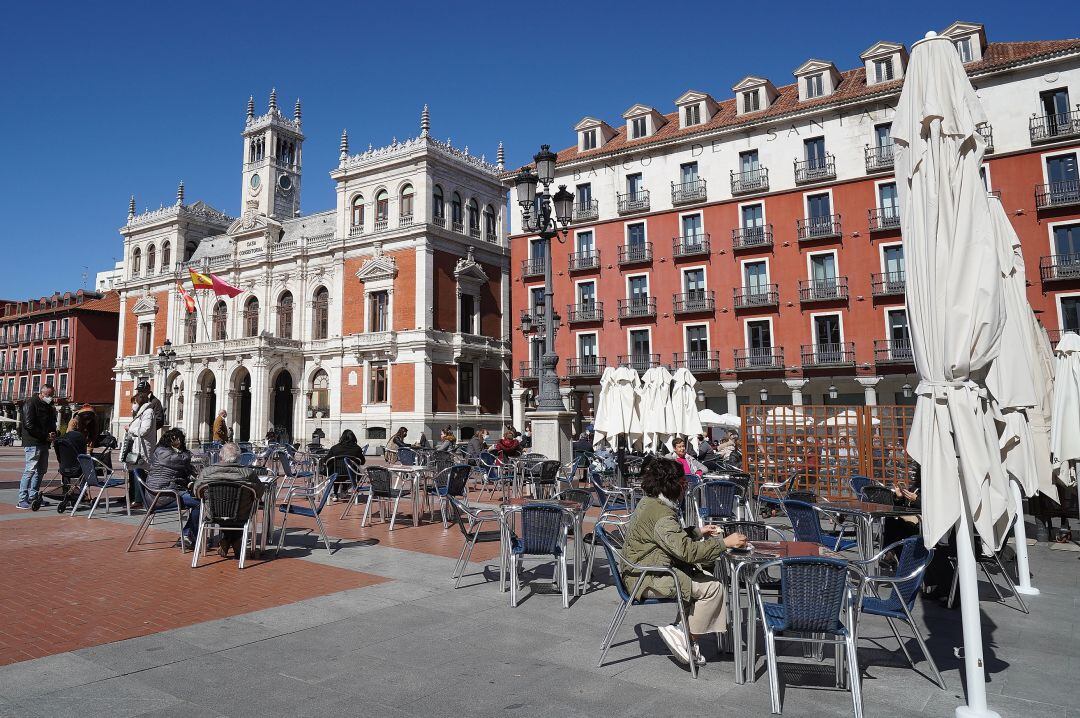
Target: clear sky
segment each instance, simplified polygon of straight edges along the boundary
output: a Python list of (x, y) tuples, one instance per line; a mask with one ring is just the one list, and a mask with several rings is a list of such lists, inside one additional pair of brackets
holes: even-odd
[(262, 113), (273, 85), (286, 112), (301, 96), (305, 130), (303, 212), (330, 209), (334, 200), (328, 171), (336, 165), (341, 129), (347, 126), (353, 151), (417, 134), (421, 105), (431, 105), (433, 135), (493, 159), (499, 139), (506, 143), (508, 164), (523, 164), (543, 141), (558, 149), (575, 143), (572, 126), (587, 113), (617, 124), (624, 109), (639, 101), (669, 112), (675, 98), (691, 87), (726, 99), (733, 84), (749, 73), (768, 76), (778, 85), (792, 82), (792, 70), (810, 57), (832, 60), (842, 69), (856, 67), (859, 53), (878, 40), (911, 42), (958, 19), (985, 23), (990, 41), (1053, 39), (1080, 36), (1080, 3), (922, 2), (729, 3), (665, 1), (501, 3), (399, 2), (233, 2), (37, 2), (23, 0), (6, 4), (0, 26), (0, 56), (4, 70), (0, 96), (0, 142), (4, 143), (0, 188), (0, 297), (19, 299), (82, 286), (122, 254), (118, 228), (126, 221), (128, 198), (134, 192), (140, 210), (174, 202), (177, 182), (184, 179), (188, 203), (201, 199), (234, 216), (239, 213), (242, 126), (249, 93)]

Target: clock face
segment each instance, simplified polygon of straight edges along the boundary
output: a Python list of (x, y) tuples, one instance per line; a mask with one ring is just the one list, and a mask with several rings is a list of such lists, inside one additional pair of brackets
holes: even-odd
[(252, 190), (256, 190), (260, 187), (261, 181), (260, 175), (256, 174), (251, 176), (249, 183)]
[(291, 190), (293, 185), (291, 178), (287, 175), (281, 175), (278, 179), (278, 185), (281, 190), (286, 192)]

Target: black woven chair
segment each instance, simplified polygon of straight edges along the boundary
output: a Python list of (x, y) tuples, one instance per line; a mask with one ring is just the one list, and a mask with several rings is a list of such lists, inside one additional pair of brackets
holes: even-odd
[(385, 505), (392, 502), (393, 506), (390, 522), (390, 531), (394, 528), (399, 505), (402, 498), (411, 497), (411, 490), (407, 488), (404, 481), (400, 482), (398, 488), (393, 488), (393, 483), (390, 471), (383, 467), (370, 466), (366, 471), (369, 487), (368, 499), (361, 525), (365, 527), (371, 516), (373, 504), (377, 501), (381, 520), (385, 523)]
[(868, 502), (887, 505), (891, 506), (895, 504), (895, 495), (891, 489), (882, 485), (870, 484), (863, 487), (860, 492), (859, 497), (863, 500)]
[(555, 493), (558, 475), (562, 465), (556, 460), (544, 460), (528, 470), (526, 477), (532, 488), (534, 498), (545, 498)]
[[(242, 533), (242, 539), (239, 558), (239, 568), (244, 569), (249, 537), (253, 534), (254, 520), (258, 509), (259, 499), (258, 494), (252, 486), (230, 481), (217, 481), (204, 484), (198, 487), (197, 497), (202, 503), (192, 560), (192, 568), (196, 568), (200, 557), (205, 549), (206, 533), (212, 528), (222, 531), (238, 531)], [(237, 522), (243, 520), (242, 525), (236, 526)]]
[(471, 472), (471, 467), (466, 464), (458, 464), (446, 468), (439, 472), (428, 486), (427, 496), (437, 498), (440, 502), (440, 510), (444, 528), (448, 528), (448, 516), (447, 509), (449, 496), (465, 500), (466, 496), (467, 485)]

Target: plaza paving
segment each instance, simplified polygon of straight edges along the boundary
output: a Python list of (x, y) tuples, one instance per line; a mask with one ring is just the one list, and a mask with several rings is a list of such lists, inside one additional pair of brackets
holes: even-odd
[[(632, 608), (603, 667), (597, 667), (598, 647), (618, 600), (600, 563), (591, 589), (564, 611), (557, 596), (546, 591), (550, 573), (540, 569), (516, 610), (499, 590), (494, 547), (479, 546), (461, 588), (454, 591), (449, 576), (462, 539), (437, 523), (388, 531), (384, 524), (360, 529), (360, 513), (340, 521), (341, 507), (330, 506), (323, 514), (336, 545), (332, 557), (303, 532), (290, 532), (287, 549), (275, 560), (252, 560), (244, 571), (212, 554), (194, 571), (165, 531), (153, 533), (140, 551), (124, 554), (136, 518), (61, 517), (48, 508), (37, 513), (14, 511), (15, 490), (0, 488), (0, 550), (3, 556), (0, 608), (0, 717), (15, 716), (422, 716), (769, 715), (769, 695), (762, 662), (756, 684), (736, 685), (731, 661), (707, 644), (709, 663), (696, 681), (669, 657), (654, 628), (672, 619), (670, 608)], [(993, 601), (989, 586), (983, 585), (990, 706), (1006, 717), (1080, 716), (1075, 678), (1080, 672), (1080, 553), (1032, 547), (1032, 568), (1043, 595), (1030, 599), (1031, 616)], [(907, 666), (885, 622), (868, 616), (860, 624), (865, 715), (949, 716), (961, 699), (959, 612), (920, 602), (917, 618), (930, 628), (929, 643), (949, 688), (943, 691)], [(831, 688), (831, 664), (809, 662), (784, 670), (784, 716), (850, 716), (850, 694)], [(7, 480), (17, 448), (0, 450), (0, 482)]]

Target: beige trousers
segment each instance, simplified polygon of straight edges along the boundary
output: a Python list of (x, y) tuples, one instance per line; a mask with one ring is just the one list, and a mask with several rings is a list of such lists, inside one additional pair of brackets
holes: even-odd
[(687, 612), (688, 626), (690, 633), (696, 635), (727, 632), (726, 592), (721, 582), (714, 580), (704, 582), (692, 581), (691, 602)]

